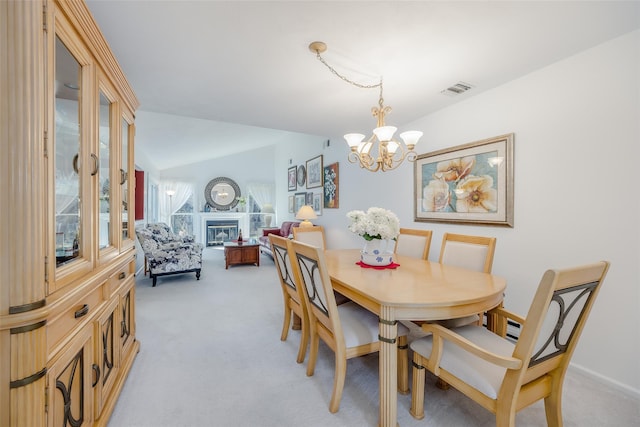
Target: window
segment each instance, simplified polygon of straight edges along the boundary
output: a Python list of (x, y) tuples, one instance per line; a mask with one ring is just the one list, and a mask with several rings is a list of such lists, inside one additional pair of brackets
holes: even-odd
[(171, 215), (171, 227), (173, 232), (178, 234), (182, 236), (187, 235), (194, 235), (193, 224), (193, 215), (194, 211), (193, 206), (193, 195), (191, 194), (187, 200), (175, 213)]
[(248, 192), (247, 203), (250, 225), (250, 235), (254, 236), (258, 234), (259, 228), (268, 228), (273, 226), (272, 222), (275, 217), (275, 212), (273, 203), (275, 191), (275, 186), (271, 183), (251, 183), (247, 185)]
[(247, 211), (249, 215), (249, 223), (250, 225), (249, 236), (258, 236), (258, 230), (262, 225), (262, 216), (259, 205), (257, 204), (255, 199), (250, 195), (247, 199)]

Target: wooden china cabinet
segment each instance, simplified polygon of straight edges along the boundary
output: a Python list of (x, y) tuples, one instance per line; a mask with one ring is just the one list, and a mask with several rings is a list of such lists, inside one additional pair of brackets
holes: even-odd
[(0, 189), (0, 426), (105, 426), (140, 346), (135, 335), (134, 169), (133, 165), (134, 113), (139, 103), (85, 4), (80, 0), (0, 0)]

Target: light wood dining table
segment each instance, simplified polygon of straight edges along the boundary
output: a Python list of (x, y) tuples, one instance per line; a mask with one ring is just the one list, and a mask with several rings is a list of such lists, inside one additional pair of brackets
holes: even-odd
[(394, 269), (382, 269), (364, 268), (356, 264), (360, 259), (360, 251), (355, 249), (326, 250), (324, 254), (333, 288), (353, 301), (378, 315), (381, 341), (379, 356), (380, 403), (379, 412), (379, 427), (397, 427), (397, 320), (434, 320), (456, 318), (484, 312), (499, 305), (502, 301), (506, 285), (505, 279), (492, 275), (419, 259), (394, 255), (394, 260), (399, 266)]

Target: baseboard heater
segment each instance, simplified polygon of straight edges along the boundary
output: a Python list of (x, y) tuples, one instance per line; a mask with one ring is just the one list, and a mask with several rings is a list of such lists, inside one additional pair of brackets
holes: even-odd
[[(512, 341), (517, 342), (519, 337), (521, 328), (521, 324), (511, 320), (507, 320), (507, 328), (506, 337)], [(486, 318), (486, 314), (483, 322), (483, 326), (486, 327), (487, 325)]]

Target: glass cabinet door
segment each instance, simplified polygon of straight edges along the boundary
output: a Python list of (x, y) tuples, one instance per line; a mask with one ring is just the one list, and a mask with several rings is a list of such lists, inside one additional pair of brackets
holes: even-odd
[(98, 235), (99, 249), (103, 249), (112, 246), (111, 223), (111, 211), (112, 195), (110, 174), (111, 150), (111, 134), (110, 130), (111, 120), (112, 104), (105, 94), (100, 89), (99, 104), (99, 143), (98, 200), (98, 213), (99, 217), (98, 224)]
[(132, 181), (129, 176), (131, 167), (132, 155), (130, 152), (130, 139), (132, 135), (132, 126), (127, 118), (123, 116), (122, 121), (121, 158), (120, 171), (121, 201), (121, 206), (122, 242), (131, 241), (132, 238), (129, 224), (133, 217), (130, 213), (130, 207), (132, 206), (133, 190), (131, 183)]
[(81, 66), (62, 41), (56, 36), (55, 45), (55, 70), (56, 74), (55, 89), (55, 242), (56, 267), (68, 263), (82, 256), (81, 233), (82, 225), (81, 186), (80, 169), (85, 165), (81, 165), (81, 114), (79, 105), (82, 82)]

